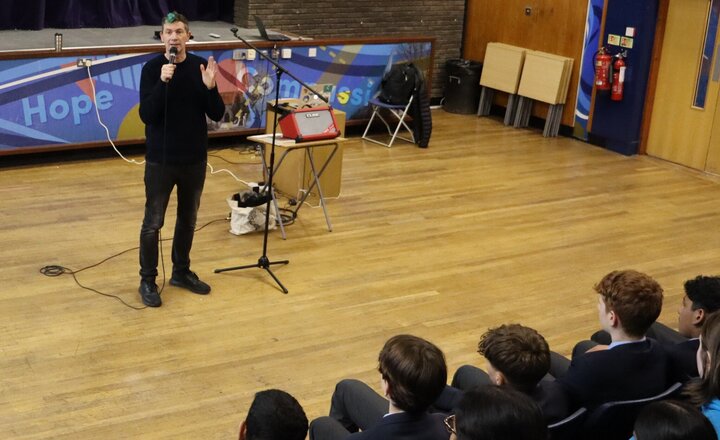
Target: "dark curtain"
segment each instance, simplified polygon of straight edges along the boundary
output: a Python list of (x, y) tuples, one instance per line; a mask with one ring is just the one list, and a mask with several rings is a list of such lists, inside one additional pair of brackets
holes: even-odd
[(11, 29), (39, 29), (43, 28), (45, 13), (45, 1), (33, 0), (2, 0), (0, 3), (0, 30)]
[(233, 12), (234, 0), (0, 0), (0, 30), (13, 29), (21, 29), (38, 30), (46, 27), (63, 29), (92, 27), (101, 28), (127, 27), (142, 25), (159, 25), (163, 16), (173, 10), (180, 12), (191, 21), (233, 21)]

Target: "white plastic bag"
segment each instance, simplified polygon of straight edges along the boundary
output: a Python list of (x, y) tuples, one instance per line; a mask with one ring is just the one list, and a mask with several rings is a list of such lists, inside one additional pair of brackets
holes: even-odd
[[(266, 205), (262, 205), (255, 207), (238, 207), (238, 202), (228, 197), (227, 202), (231, 209), (230, 232), (235, 235), (240, 235), (252, 232), (264, 230), (265, 220)], [(269, 221), (269, 230), (276, 229), (276, 212), (271, 202), (270, 218)]]

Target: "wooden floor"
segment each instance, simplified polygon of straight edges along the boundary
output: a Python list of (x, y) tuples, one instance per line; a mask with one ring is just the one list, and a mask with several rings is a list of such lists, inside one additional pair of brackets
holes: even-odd
[[(321, 209), (304, 208), (283, 242), (277, 229), (269, 235), (270, 259), (289, 259), (291, 264), (273, 268), (291, 293), (283, 295), (269, 276), (260, 269), (214, 274), (212, 269), (256, 262), (262, 251), (262, 235), (234, 236), (228, 232), (226, 197), (242, 188), (227, 173), (208, 176), (198, 225), (217, 220), (197, 233), (192, 255), (194, 270), (214, 287), (211, 295), (203, 298), (169, 286), (164, 289), (161, 309), (132, 310), (115, 300), (79, 288), (69, 275), (49, 279), (38, 272), (41, 267), (54, 264), (80, 269), (137, 245), (144, 200), (141, 166), (129, 165), (117, 158), (0, 169), (0, 260), (3, 268), (0, 298), (0, 439), (233, 439), (256, 390), (281, 388), (297, 396), (311, 419), (326, 413), (335, 382), (349, 376), (377, 384), (376, 355), (386, 338), (402, 332), (429, 338), (444, 350), (451, 372), (466, 362), (484, 366), (475, 349), (479, 335), (489, 327), (516, 321), (537, 328), (557, 351), (568, 353), (574, 343), (597, 329), (594, 284), (611, 269), (634, 268), (655, 276), (667, 290), (661, 321), (674, 326), (684, 280), (699, 274), (717, 274), (720, 251), (720, 185), (717, 180), (646, 157), (626, 157), (567, 138), (545, 139), (538, 130), (509, 129), (496, 120), (436, 112), (430, 149), (399, 143), (391, 149), (353, 139), (345, 145), (342, 196), (328, 204), (335, 231), (327, 232)], [(77, 275), (82, 283), (138, 306), (138, 252), (134, 250)], [(213, 153), (239, 165), (211, 157), (214, 167), (228, 167), (243, 180), (260, 180), (258, 158), (229, 149)], [(175, 224), (172, 204), (166, 224)]]

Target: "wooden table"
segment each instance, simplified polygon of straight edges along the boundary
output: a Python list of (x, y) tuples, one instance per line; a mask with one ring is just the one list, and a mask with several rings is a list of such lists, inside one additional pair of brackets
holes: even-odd
[[(320, 181), (321, 177), (343, 142), (348, 140), (342, 137), (331, 139), (301, 142), (300, 143), (278, 136), (275, 141), (276, 152), (279, 156), (272, 170), (272, 178), (276, 176), (288, 154), (296, 151), (303, 150), (310, 165), (312, 181), (297, 204), (292, 217), (296, 216), (313, 189), (317, 188), (318, 198), (319, 203), (323, 210), (329, 231), (332, 231), (332, 224), (327, 209)], [(273, 142), (272, 134), (249, 136), (248, 140), (262, 144), (264, 152), (261, 156), (265, 175), (271, 175), (268, 160)], [(278, 221), (283, 239), (287, 239), (280, 213), (274, 188), (270, 188), (273, 203), (278, 214)], [(313, 151), (317, 148), (330, 150), (319, 167), (315, 163), (316, 156)]]

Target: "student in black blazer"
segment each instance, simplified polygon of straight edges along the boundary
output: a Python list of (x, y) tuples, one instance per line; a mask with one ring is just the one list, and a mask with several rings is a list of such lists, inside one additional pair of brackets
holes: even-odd
[(669, 365), (668, 355), (656, 341), (645, 337), (646, 332), (659, 315), (662, 307), (663, 291), (660, 285), (648, 275), (632, 270), (610, 272), (594, 287), (598, 294), (598, 315), (602, 328), (611, 335), (610, 345), (599, 345), (573, 359), (564, 375), (556, 379), (565, 391), (574, 407), (592, 407), (611, 401), (645, 398), (661, 393), (668, 387)]
[(697, 367), (696, 357), (699, 346), (699, 339), (693, 338), (682, 342), (664, 346), (670, 359), (671, 372), (671, 381), (686, 383), (691, 379), (699, 377), (699, 373)]
[(660, 323), (655, 323), (649, 331), (648, 336), (656, 338), (666, 349), (671, 359), (673, 379), (682, 382), (686, 382), (691, 378), (699, 377), (695, 355), (699, 346), (699, 337), (704, 323), (708, 315), (720, 310), (720, 277), (700, 275), (684, 283), (685, 295), (678, 310), (678, 332)]
[(641, 399), (656, 395), (668, 388), (669, 364), (667, 354), (657, 342), (649, 338), (639, 341), (625, 342), (616, 346), (611, 345), (606, 348), (585, 354), (573, 359), (567, 373), (558, 379), (558, 383), (564, 388), (575, 407), (585, 406), (590, 408), (609, 401)]
[(491, 384), (511, 387), (529, 396), (539, 405), (546, 423), (550, 424), (559, 421), (569, 414), (568, 407), (564, 394), (552, 380), (541, 380), (547, 375), (550, 364), (550, 354), (549, 347), (544, 337), (534, 329), (517, 324), (509, 324), (490, 329), (482, 335), (478, 345), (478, 351), (487, 361), (487, 372), (470, 365), (465, 365), (459, 368), (453, 378), (452, 385), (446, 388), (434, 405), (437, 409), (449, 411), (457, 405), (464, 392), (478, 386)]
[(444, 388), (447, 380), (447, 371), (444, 356), (440, 349), (426, 340), (411, 335), (399, 335), (388, 340), (379, 355), (379, 370), (381, 377), (381, 388), (387, 400), (376, 393), (365, 384), (354, 380), (344, 380), (338, 384), (332, 398), (330, 416), (316, 419), (310, 424), (310, 440), (447, 440), (450, 434), (443, 424), (444, 415), (428, 413), (428, 409)]
[[(653, 323), (645, 336), (655, 339), (666, 349), (671, 360), (671, 377), (673, 381), (685, 382), (691, 378), (698, 377), (697, 365), (695, 356), (699, 345), (698, 337), (707, 315), (720, 310), (720, 277), (700, 275), (685, 282), (684, 287), (685, 294), (678, 310), (678, 331), (658, 322)], [(590, 340), (579, 343), (574, 352), (583, 353), (593, 346), (599, 344), (610, 344), (610, 335), (602, 330), (595, 333)]]

